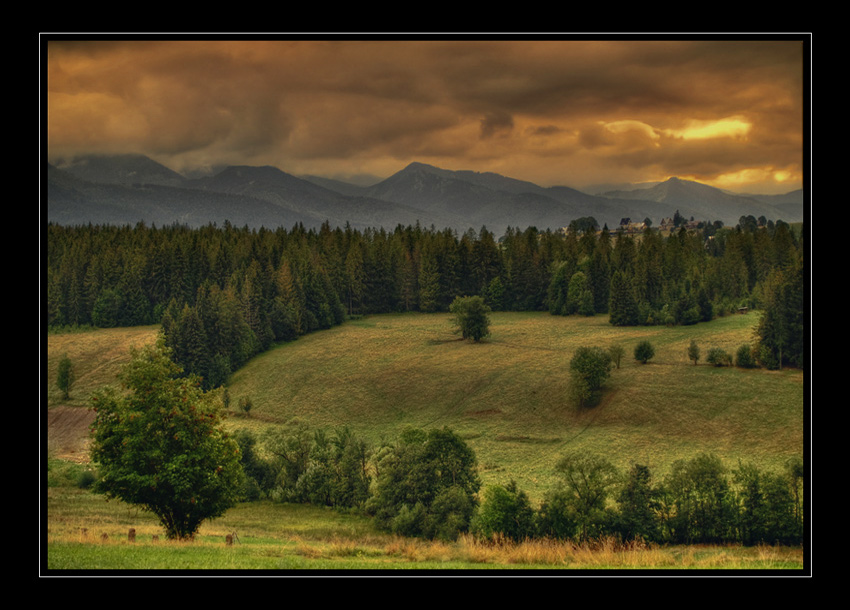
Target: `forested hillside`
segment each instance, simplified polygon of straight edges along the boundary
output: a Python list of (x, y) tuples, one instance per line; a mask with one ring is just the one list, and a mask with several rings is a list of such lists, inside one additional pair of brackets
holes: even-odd
[(394, 230), (305, 229), (301, 226), (275, 230), (209, 226), (198, 229), (176, 226), (47, 226), (47, 324), (52, 327), (72, 325), (127, 326), (161, 322), (174, 356), (187, 372), (199, 374), (209, 388), (223, 383), (229, 373), (274, 343), (338, 324), (348, 315), (404, 311), (446, 311), (456, 295), (482, 295), (492, 310), (547, 310), (556, 315), (610, 313), (613, 325), (692, 324), (747, 307), (765, 309), (757, 355), (765, 366), (803, 365), (803, 243), (784, 222), (762, 226), (753, 219), (744, 219), (733, 229), (710, 223), (698, 230), (680, 229), (667, 235), (651, 228), (636, 236), (576, 226), (567, 233), (510, 228), (500, 239), (485, 228), (458, 235), (454, 231), (401, 225)]

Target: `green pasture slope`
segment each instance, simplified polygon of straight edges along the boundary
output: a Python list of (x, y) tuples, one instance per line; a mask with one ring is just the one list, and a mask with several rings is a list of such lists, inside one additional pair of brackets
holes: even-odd
[[(705, 356), (710, 347), (722, 347), (731, 353), (752, 339), (758, 313), (730, 316), (688, 327), (613, 328), (606, 317), (557, 317), (544, 313), (499, 313), (492, 313), (491, 337), (480, 343), (461, 341), (452, 333), (449, 314), (372, 315), (283, 344), (253, 360), (230, 379), (231, 412), (226, 425), (262, 432), (267, 426), (299, 421), (317, 429), (347, 426), (375, 443), (394, 440), (405, 426), (450, 427), (462, 435), (477, 454), (484, 485), (514, 480), (536, 503), (555, 482), (554, 465), (565, 451), (576, 450), (603, 454), (623, 470), (635, 461), (649, 466), (660, 479), (673, 461), (712, 451), (733, 468), (740, 460), (779, 471), (787, 458), (804, 454), (804, 373), (798, 370), (773, 371), (691, 364), (686, 347), (694, 338)], [(529, 544), (498, 548), (463, 540), (453, 545), (399, 539), (377, 532), (366, 517), (302, 505), (284, 505), (268, 501), (239, 504), (221, 518), (203, 524), (198, 541), (191, 544), (151, 542), (163, 532), (153, 515), (119, 502), (108, 502), (74, 484), (84, 467), (51, 458), (46, 498), (47, 566), (52, 570), (438, 569), (544, 568), (801, 569), (803, 549), (787, 548), (677, 547), (628, 551), (585, 550), (566, 545)], [(147, 327), (49, 336), (47, 344), (49, 371), (66, 352), (74, 362), (78, 377), (69, 402), (61, 399), (47, 378), (48, 407), (80, 408), (94, 387), (112, 382), (121, 362), (129, 360), (129, 346), (153, 341), (157, 328)], [(569, 361), (577, 347), (583, 346), (621, 345), (626, 355), (607, 383), (599, 405), (581, 410), (567, 399)], [(646, 366), (633, 361), (633, 347), (646, 338), (656, 347), (656, 356)], [(249, 396), (254, 404), (248, 416), (234, 410), (241, 396)], [(130, 546), (126, 540), (129, 527), (137, 530), (138, 542)], [(225, 547), (225, 535), (238, 531), (238, 543)]]
[[(731, 468), (742, 462), (779, 470), (788, 458), (804, 454), (804, 374), (798, 370), (773, 371), (710, 366), (704, 359), (710, 347), (721, 347), (733, 355), (741, 344), (751, 343), (759, 314), (734, 315), (687, 327), (611, 327), (607, 317), (560, 317), (542, 313), (491, 313), (491, 336), (480, 343), (457, 340), (448, 314), (406, 314), (369, 316), (283, 344), (251, 361), (230, 379), (231, 404), (248, 395), (254, 405), (248, 417), (230, 418), (230, 424), (259, 430), (268, 425), (299, 421), (313, 428), (347, 427), (377, 444), (381, 439), (394, 440), (404, 427), (449, 427), (464, 437), (477, 454), (484, 484), (513, 481), (536, 500), (555, 482), (553, 469), (560, 455), (571, 450), (602, 454), (623, 470), (634, 462), (648, 465), (656, 476), (662, 476), (673, 461), (705, 452), (715, 453)], [(607, 383), (600, 403), (593, 408), (579, 408), (568, 400), (569, 362), (578, 346), (623, 346), (624, 358)], [(655, 347), (655, 357), (646, 365), (633, 359), (634, 345), (647, 338)], [(701, 347), (702, 359), (695, 367), (686, 354), (691, 338)]]

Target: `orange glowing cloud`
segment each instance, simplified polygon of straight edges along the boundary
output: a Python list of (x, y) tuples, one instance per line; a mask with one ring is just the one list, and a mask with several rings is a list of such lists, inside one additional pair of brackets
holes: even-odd
[(271, 164), (289, 172), (334, 175), (372, 173), (381, 178), (416, 160), (454, 169), (494, 171), (546, 185), (563, 184), (577, 187), (596, 182), (639, 182), (658, 175), (692, 176), (705, 182), (732, 175), (761, 181), (765, 188), (792, 188), (803, 174), (803, 46), (800, 40), (689, 41), (479, 40), (376, 40), (116, 41), (49, 41), (44, 56), (47, 156), (53, 159), (91, 152), (141, 152), (179, 171), (203, 164)]

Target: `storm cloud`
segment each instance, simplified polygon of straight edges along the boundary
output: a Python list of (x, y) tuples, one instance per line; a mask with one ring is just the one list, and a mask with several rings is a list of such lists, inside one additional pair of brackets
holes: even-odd
[(641, 182), (677, 176), (720, 186), (756, 192), (785, 192), (801, 186), (804, 154), (805, 53), (803, 39), (731, 41), (439, 40), (377, 40), (272, 40), (48, 41), (44, 58), (47, 155), (52, 161), (83, 153), (143, 153), (178, 171), (227, 164), (273, 165), (292, 174), (388, 176), (415, 160), (450, 169), (493, 171), (547, 185), (583, 186), (603, 182)]

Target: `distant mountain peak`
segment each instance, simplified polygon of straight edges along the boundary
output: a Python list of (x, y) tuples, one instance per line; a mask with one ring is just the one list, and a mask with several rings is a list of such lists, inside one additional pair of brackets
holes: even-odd
[(48, 168), (48, 219), (65, 224), (96, 222), (133, 224), (140, 220), (160, 224), (178, 222), (199, 225), (226, 220), (255, 227), (290, 226), (295, 222), (318, 226), (329, 220), (331, 224), (386, 228), (419, 223), (464, 231), (484, 226), (497, 231), (510, 227), (562, 228), (577, 218), (593, 217), (601, 224), (613, 226), (623, 217), (661, 219), (677, 212), (696, 219), (734, 223), (744, 214), (792, 222), (803, 218), (803, 196), (800, 192), (770, 199), (741, 196), (675, 176), (653, 185), (637, 185), (595, 196), (567, 187), (548, 187), (490, 172), (444, 169), (416, 160), (383, 181), (357, 188), (327, 180), (308, 181), (271, 166), (231, 165), (214, 174), (189, 179), (142, 155), (121, 155), (90, 155)]
[(407, 170), (428, 169), (439, 169), (435, 166), (417, 161), (413, 161), (406, 166), (403, 171)]

